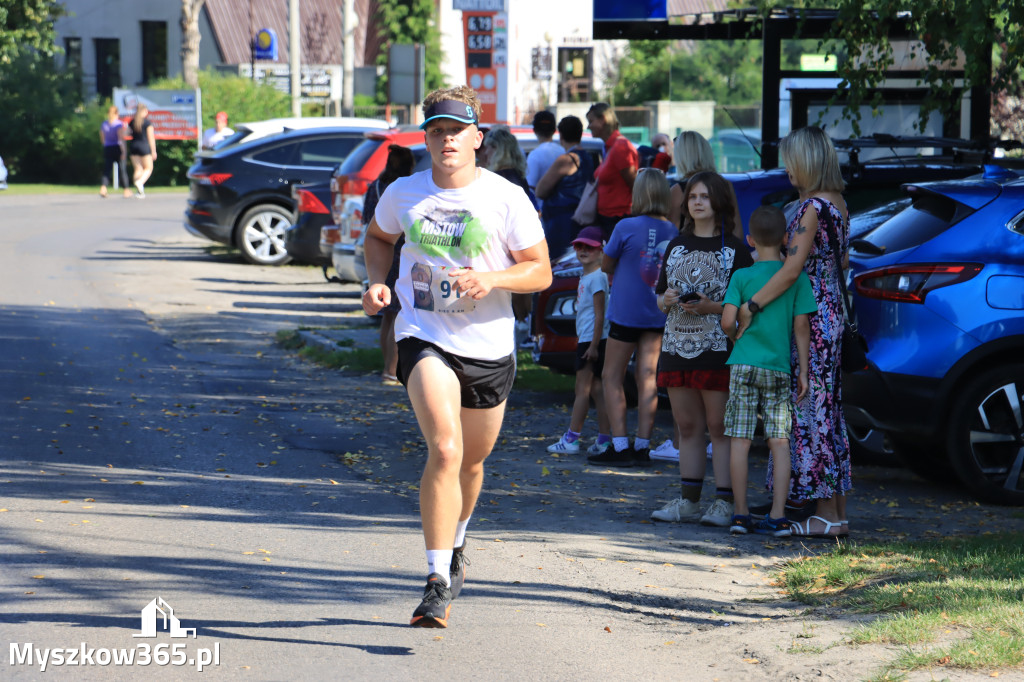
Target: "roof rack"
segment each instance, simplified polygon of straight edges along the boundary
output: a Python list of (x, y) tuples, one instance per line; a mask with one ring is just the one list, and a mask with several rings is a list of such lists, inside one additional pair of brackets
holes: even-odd
[(920, 147), (945, 148), (967, 150), (993, 150), (997, 148), (1010, 149), (1017, 149), (1024, 148), (1024, 144), (1016, 140), (1004, 140), (992, 138), (977, 140), (928, 136), (900, 136), (883, 133), (876, 133), (867, 137), (844, 139), (833, 139), (834, 145), (838, 148), (857, 150), (871, 148), (916, 148)]

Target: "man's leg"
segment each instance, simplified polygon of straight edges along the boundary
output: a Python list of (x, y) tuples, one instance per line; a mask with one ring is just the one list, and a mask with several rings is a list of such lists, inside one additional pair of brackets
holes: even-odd
[(419, 360), (409, 375), (408, 392), (418, 422), (428, 448), (428, 457), (421, 480), (420, 499), (422, 527), (427, 550), (451, 549), (456, 526), (463, 506), (460, 481), (463, 462), (463, 437), (461, 419), (461, 388), (455, 373), (437, 357), (428, 356)]
[(409, 374), (407, 385), (409, 397), (428, 448), (428, 455), (420, 485), (421, 520), (429, 569), (423, 600), (414, 612), (410, 624), (415, 626), (441, 628), (446, 627), (452, 598), (450, 575), (453, 542), (462, 504), (460, 473), (463, 457), (463, 443), (460, 419), (461, 403), (461, 388), (455, 373), (438, 357), (428, 355), (419, 359)]
[(482, 487), (483, 477), (483, 463), (492, 450), (500, 432), (506, 403), (491, 408), (481, 409), (461, 408), (461, 421), (463, 452), (462, 464), (459, 478), (461, 494), (461, 510), (458, 521), (466, 521), (470, 518)]

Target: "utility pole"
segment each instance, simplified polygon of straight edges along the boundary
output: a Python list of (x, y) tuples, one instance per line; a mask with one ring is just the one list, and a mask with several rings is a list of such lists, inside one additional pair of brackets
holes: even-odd
[(289, 55), (290, 77), (290, 89), (292, 104), (292, 114), (296, 117), (301, 117), (301, 91), (300, 87), (301, 79), (300, 36), (299, 0), (289, 0)]
[(343, 8), (342, 27), (343, 50), (342, 55), (343, 77), (342, 110), (343, 115), (348, 116), (354, 115), (354, 72), (355, 50), (355, 31), (358, 21), (355, 10), (355, 0), (344, 0)]

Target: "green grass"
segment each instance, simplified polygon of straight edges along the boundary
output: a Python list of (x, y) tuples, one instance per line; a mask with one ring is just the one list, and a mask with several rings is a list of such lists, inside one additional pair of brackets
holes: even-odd
[(570, 393), (574, 393), (575, 377), (571, 375), (558, 374), (545, 367), (535, 364), (529, 352), (521, 351), (517, 353), (517, 372), (514, 387), (519, 389), (532, 391)]
[[(73, 185), (31, 184), (17, 184), (9, 183), (7, 190), (0, 190), (0, 199), (5, 195), (15, 196), (28, 195), (66, 194), (99, 194), (99, 183), (87, 186)], [(179, 193), (183, 194), (188, 192), (188, 186), (166, 187), (151, 186), (147, 185), (145, 189), (147, 194)], [(113, 196), (122, 191), (121, 189), (115, 190), (108, 186), (108, 192)]]
[(778, 576), (780, 584), (798, 601), (879, 616), (851, 634), (854, 644), (877, 643), (902, 646), (903, 652), (872, 679), (898, 679), (909, 671), (943, 667), (980, 671), (1024, 669), (1024, 534), (1016, 533), (926, 541), (842, 546), (826, 554), (788, 561)]
[[(383, 372), (383, 359), (380, 350), (376, 348), (340, 348), (336, 350), (330, 350), (317, 346), (307, 346), (297, 330), (279, 330), (276, 335), (276, 343), (287, 349), (297, 351), (303, 357), (327, 368), (369, 372)], [(533, 363), (529, 352), (518, 352), (517, 357), (517, 373), (514, 385), (517, 389), (530, 391), (570, 393), (574, 391), (574, 377), (553, 373), (548, 369)], [(350, 340), (339, 342), (339, 346), (352, 345)]]

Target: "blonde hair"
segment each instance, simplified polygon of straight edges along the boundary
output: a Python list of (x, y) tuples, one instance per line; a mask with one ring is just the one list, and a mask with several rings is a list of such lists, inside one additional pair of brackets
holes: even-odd
[(674, 160), (677, 170), (681, 177), (685, 179), (700, 171), (716, 171), (716, 165), (712, 148), (708, 140), (698, 133), (693, 131), (682, 131), (676, 138), (674, 144)]
[(633, 186), (632, 197), (632, 215), (643, 215), (666, 216), (669, 210), (670, 202), (670, 187), (665, 174), (658, 169), (644, 168), (637, 175)]
[(780, 141), (780, 151), (785, 167), (789, 171), (798, 190), (810, 193), (830, 191), (841, 192), (845, 189), (837, 154), (831, 139), (819, 126), (808, 126), (791, 132)]
[(520, 174), (525, 175), (526, 169), (526, 160), (517, 140), (506, 126), (495, 126), (490, 129), (484, 137), (483, 144), (488, 149), (487, 162), (487, 170), (496, 171), (509, 168), (517, 170)]
[(131, 123), (131, 126), (135, 132), (141, 132), (143, 123), (149, 111), (147, 106), (143, 104), (139, 104), (136, 110)]
[(593, 116), (602, 118), (606, 125), (613, 130), (618, 130), (620, 126), (619, 120), (609, 104), (602, 102), (598, 102), (591, 106), (586, 115), (588, 117)]
[(457, 101), (472, 107), (476, 115), (478, 122), (481, 115), (481, 105), (476, 91), (466, 85), (461, 85), (451, 88), (434, 90), (427, 95), (422, 104), (422, 111), (425, 118), (428, 108), (438, 102), (448, 100)]

